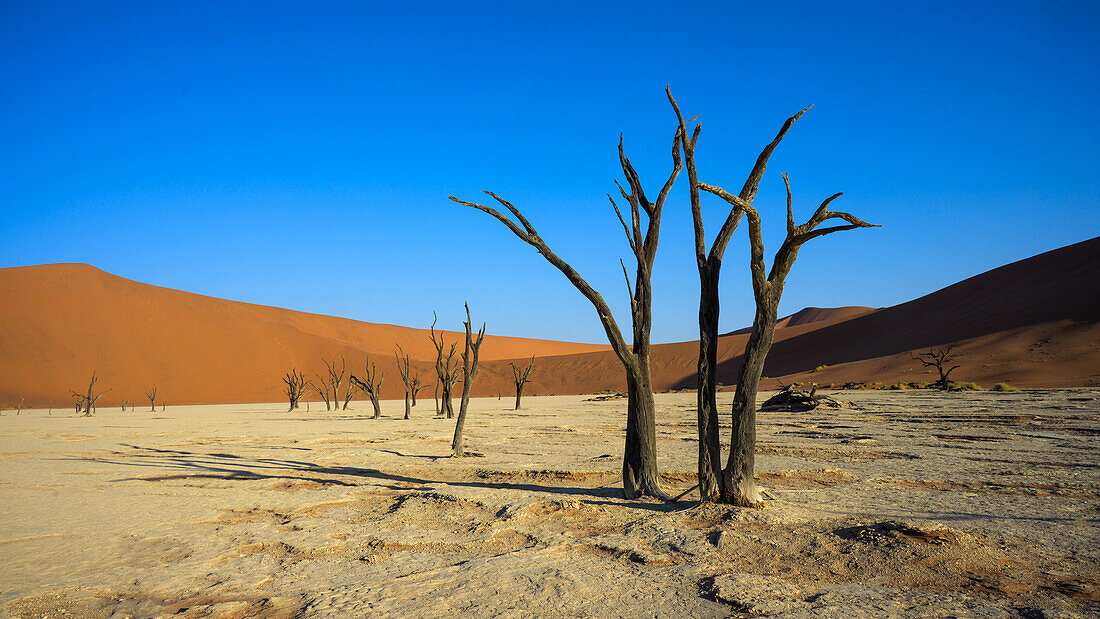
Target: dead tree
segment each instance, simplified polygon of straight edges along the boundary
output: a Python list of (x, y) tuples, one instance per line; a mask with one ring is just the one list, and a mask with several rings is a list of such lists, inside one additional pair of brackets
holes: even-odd
[(467, 318), (464, 322), (465, 332), (465, 348), (462, 354), (463, 364), (463, 385), (458, 416), (452, 446), (452, 456), (461, 458), (465, 455), (463, 445), (463, 431), (473, 382), (478, 372), (478, 364), (479, 350), (485, 334), (485, 325), (484, 321), (475, 340), (472, 333), (472, 324), (468, 304), (464, 304), (466, 310)]
[(342, 410), (347, 410), (352, 399), (356, 394), (358, 390), (358, 386), (349, 380), (347, 388), (345, 394), (343, 402)]
[(154, 385), (150, 390), (145, 392), (145, 394), (150, 401), (151, 412), (155, 412), (155, 399), (157, 395), (157, 387)]
[(346, 361), (342, 354), (330, 361), (322, 356), (322, 361), (326, 368), (326, 374), (323, 378), (319, 376), (324, 392), (322, 396), (326, 404), (326, 410), (330, 410), (329, 405), (331, 395), (331, 409), (340, 410), (340, 404), (339, 390), (344, 378), (346, 371)]
[(410, 401), (414, 396), (414, 392), (418, 385), (416, 384), (419, 380), (419, 375), (413, 376), (411, 370), (411, 361), (409, 355), (404, 352), (398, 344), (395, 354), (399, 373), (405, 386), (405, 408), (404, 419), (409, 419), (411, 411)]
[(516, 397), (514, 410), (519, 410), (521, 406), (521, 399), (524, 386), (529, 379), (530, 374), (534, 368), (534, 354), (528, 366), (522, 369), (518, 367), (513, 363), (509, 363), (512, 369), (516, 391)]
[[(787, 234), (768, 271), (765, 264), (760, 215), (751, 204), (771, 153), (792, 125), (805, 112), (808, 107), (786, 121), (775, 139), (762, 152), (739, 194), (734, 195), (721, 188), (691, 179), (694, 173), (689, 171), (689, 182), (697, 187), (691, 192), (693, 214), (698, 213), (698, 188), (724, 199), (734, 210), (743, 213), (748, 222), (750, 245), (750, 269), (756, 307), (753, 325), (744, 351), (732, 408), (732, 433), (730, 454), (723, 472), (721, 494), (717, 498), (708, 487), (702, 494), (704, 500), (718, 499), (741, 506), (754, 506), (760, 503), (761, 495), (754, 481), (754, 464), (756, 433), (756, 398), (765, 360), (773, 341), (779, 304), (786, 279), (802, 245), (812, 239), (836, 232), (873, 226), (848, 213), (829, 211), (828, 205), (843, 194), (837, 193), (824, 200), (807, 222), (800, 225), (795, 224), (789, 180), (785, 173), (783, 177), (787, 192)], [(717, 431), (705, 436), (707, 444), (700, 449), (701, 455), (705, 450), (708, 459), (719, 453)], [(701, 302), (715, 302), (713, 308), (700, 308), (701, 331), (704, 325), (703, 311), (713, 311), (717, 320), (717, 293), (710, 297), (705, 292)], [(696, 219), (696, 250), (699, 257), (702, 238), (701, 223)], [(831, 219), (840, 219), (848, 223), (818, 229), (820, 225)], [(700, 470), (708, 479), (715, 474), (714, 460), (710, 460), (706, 471)], [(686, 146), (693, 150), (699, 129), (697, 124), (693, 140)], [(713, 281), (716, 287), (720, 260), (714, 268)], [(700, 266), (701, 277), (709, 274)], [(681, 121), (682, 136), (687, 134)], [(703, 289), (710, 283), (703, 279)]]
[(433, 322), (430, 329), (432, 343), (437, 352), (435, 368), (442, 399), (441, 411), (447, 419), (454, 417), (452, 397), (454, 386), (459, 377), (458, 370), (458, 361), (455, 357), (456, 343), (452, 343), (445, 358), (443, 351), (445, 344), (442, 331), (437, 335), (433, 328), (438, 319), (433, 311)]
[[(652, 299), (651, 274), (658, 243), (663, 205), (682, 167), (680, 152), (680, 134), (678, 126), (672, 144), (673, 169), (654, 202), (650, 202), (643, 191), (640, 179), (624, 153), (622, 135), (619, 141), (619, 160), (630, 189), (628, 194), (616, 180), (621, 195), (630, 207), (631, 223), (627, 224), (613, 199), (607, 195), (625, 232), (637, 266), (633, 291), (624, 263), (623, 270), (627, 280), (633, 326), (633, 347), (627, 344), (609, 307), (601, 295), (591, 287), (577, 271), (554, 253), (531, 224), (515, 206), (490, 191), (485, 192), (506, 208), (519, 224), (491, 207), (450, 197), (453, 201), (482, 211), (496, 218), (519, 238), (538, 250), (540, 254), (563, 274), (594, 307), (613, 350), (624, 368), (628, 390), (627, 423), (623, 462), (623, 480), (624, 494), (628, 499), (644, 495), (669, 498), (661, 487), (656, 465), (657, 457), (654, 402), (650, 364), (650, 336), (652, 321), (651, 303)], [(649, 219), (646, 231), (642, 231), (641, 212)]]
[(384, 373), (378, 373), (375, 364), (369, 361), (369, 356), (365, 366), (364, 380), (358, 378), (353, 374), (350, 375), (350, 380), (367, 393), (372, 403), (374, 411), (373, 419), (377, 419), (381, 417), (381, 409), (379, 399)]
[(315, 384), (311, 382), (310, 385), (314, 391), (322, 397), (326, 406), (326, 411), (331, 411), (331, 403), (330, 405), (327, 377), (319, 373), (314, 373), (318, 383)]
[(955, 365), (945, 370), (945, 366), (955, 360), (955, 355), (953, 354), (954, 346), (947, 346), (935, 349), (931, 349), (927, 352), (910, 356), (915, 360), (919, 361), (924, 367), (934, 367), (938, 373), (939, 379), (934, 385), (940, 389), (946, 391), (950, 390), (951, 386), (949, 379), (949, 374), (961, 365)]
[[(700, 497), (703, 502), (719, 499), (722, 470), (720, 448), (718, 411), (716, 402), (720, 307), (719, 298), (719, 280), (724, 252), (744, 214), (743, 209), (733, 205), (708, 250), (707, 248), (700, 201), (700, 189), (694, 157), (695, 149), (701, 130), (701, 123), (696, 123), (689, 139), (686, 121), (667, 86), (666, 94), (677, 117), (680, 137), (689, 184), (689, 196), (693, 219), (695, 252), (700, 281), (699, 326), (699, 350), (697, 370), (697, 417), (699, 441), (698, 470)], [(739, 195), (740, 199), (749, 203), (753, 201), (770, 155), (804, 110), (786, 121), (775, 138), (760, 154)]]
[(287, 395), (289, 402), (288, 413), (299, 408), (299, 402), (306, 392), (312, 385), (310, 381), (305, 378), (304, 373), (298, 373), (294, 367), (292, 372), (288, 373), (283, 377), (283, 381), (286, 385), (283, 392)]
[(25, 400), (25, 397), (21, 397), (20, 403), (19, 404), (17, 408), (17, 416), (21, 415), (21, 410)]
[(90, 416), (94, 414), (96, 406), (96, 402), (105, 394), (112, 389), (107, 389), (97, 393), (94, 392), (95, 384), (99, 381), (94, 370), (86, 393), (79, 393), (70, 389), (70, 392), (74, 399), (74, 405), (77, 416)]
[(426, 383), (423, 383), (419, 370), (413, 375), (411, 385), (411, 392), (412, 406), (415, 407), (419, 391), (426, 387)]

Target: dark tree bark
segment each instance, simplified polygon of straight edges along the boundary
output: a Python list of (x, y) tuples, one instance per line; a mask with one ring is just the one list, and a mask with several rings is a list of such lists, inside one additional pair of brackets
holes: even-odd
[(465, 304), (467, 318), (464, 323), (465, 331), (465, 346), (462, 354), (463, 366), (463, 385), (458, 416), (452, 446), (452, 457), (464, 457), (463, 431), (473, 382), (478, 372), (478, 364), (479, 350), (485, 334), (485, 325), (484, 321), (475, 339), (472, 333), (472, 324), (468, 304)]
[[(631, 222), (628, 226), (613, 199), (608, 196), (625, 232), (637, 266), (634, 288), (629, 297), (633, 322), (633, 347), (628, 346), (609, 308), (601, 295), (592, 288), (577, 271), (554, 253), (518, 209), (492, 192), (485, 192), (502, 205), (515, 217), (514, 221), (493, 208), (450, 196), (451, 200), (482, 211), (494, 217), (521, 239), (537, 249), (542, 256), (555, 267), (593, 304), (610, 343), (625, 370), (630, 395), (627, 408), (627, 424), (623, 463), (624, 496), (634, 498), (644, 495), (669, 498), (661, 487), (656, 465), (657, 455), (653, 394), (651, 388), (650, 364), (651, 298), (651, 274), (658, 243), (663, 204), (682, 167), (680, 155), (680, 134), (678, 126), (672, 144), (673, 169), (654, 203), (648, 200), (642, 188), (640, 179), (624, 153), (622, 135), (619, 141), (619, 160), (630, 189), (630, 194), (616, 181), (621, 195), (630, 206)], [(643, 210), (648, 218), (648, 225), (643, 237), (641, 217)]]
[(955, 355), (953, 354), (954, 346), (947, 346), (936, 349), (930, 349), (928, 352), (915, 355), (910, 354), (913, 359), (918, 361), (925, 367), (934, 367), (938, 373), (940, 379), (934, 384), (941, 390), (948, 391), (952, 388), (949, 380), (949, 376), (951, 372), (960, 367), (960, 365), (955, 365), (945, 370), (945, 366), (955, 360)]
[(371, 401), (374, 411), (373, 419), (377, 419), (381, 417), (381, 409), (379, 400), (381, 387), (384, 377), (384, 373), (378, 373), (375, 364), (369, 361), (368, 357), (365, 368), (364, 379), (359, 379), (353, 373), (350, 377), (350, 380), (355, 383), (363, 390), (367, 393)]
[(521, 406), (521, 401), (523, 389), (528, 380), (530, 374), (534, 368), (534, 354), (528, 366), (522, 369), (518, 367), (513, 363), (508, 363), (512, 367), (514, 382), (516, 390), (516, 397), (514, 410), (519, 410)]
[(286, 374), (282, 379), (285, 384), (284, 391), (288, 398), (289, 404), (288, 412), (292, 411), (299, 408), (299, 403), (308, 388), (312, 386), (310, 382), (304, 377), (304, 373), (298, 373), (294, 367), (291, 373)]
[[(688, 139), (687, 124), (668, 87), (666, 93), (678, 119), (681, 143), (689, 184), (689, 196), (693, 220), (696, 261), (700, 280), (699, 326), (700, 344), (697, 371), (697, 403), (699, 444), (698, 471), (700, 498), (703, 503), (721, 499), (720, 481), (722, 477), (718, 414), (716, 401), (720, 311), (719, 292), (720, 274), (724, 252), (745, 212), (737, 205), (732, 205), (708, 252), (706, 245), (694, 151), (701, 131), (701, 123), (696, 123), (692, 135)], [(805, 109), (786, 121), (773, 141), (762, 150), (738, 197), (746, 203), (751, 203), (755, 197), (770, 156), (793, 124), (805, 111)]]
[[(827, 206), (842, 194), (838, 193), (824, 200), (808, 221), (800, 226), (794, 223), (791, 192), (788, 178), (784, 173), (783, 177), (787, 192), (787, 236), (775, 256), (770, 271), (766, 271), (760, 216), (749, 201), (729, 193), (720, 187), (699, 183), (699, 188), (720, 197), (733, 207), (742, 211), (748, 222), (750, 245), (750, 265), (756, 309), (753, 326), (745, 348), (732, 408), (732, 428), (731, 449), (723, 475), (722, 499), (739, 506), (757, 506), (762, 500), (754, 479), (754, 464), (756, 433), (756, 397), (765, 361), (773, 340), (778, 308), (786, 278), (803, 244), (814, 238), (836, 232), (873, 226), (848, 213), (830, 211)], [(746, 184), (748, 195), (754, 196), (764, 169), (758, 163)], [(777, 144), (791, 124), (802, 114), (804, 110), (787, 121), (773, 145)], [(829, 219), (843, 219), (847, 224), (821, 228), (817, 227)], [(766, 147), (763, 158), (771, 153)]]
[(155, 412), (155, 401), (157, 394), (157, 387), (154, 385), (150, 390), (145, 392), (145, 394), (150, 401), (151, 412)]
[(432, 342), (437, 352), (437, 356), (435, 368), (439, 386), (442, 392), (442, 412), (447, 419), (454, 418), (453, 401), (453, 388), (459, 377), (457, 361), (455, 357), (456, 343), (451, 344), (449, 351), (445, 358), (443, 351), (445, 344), (442, 332), (437, 335), (433, 328), (437, 321), (433, 311), (433, 322), (430, 329)]

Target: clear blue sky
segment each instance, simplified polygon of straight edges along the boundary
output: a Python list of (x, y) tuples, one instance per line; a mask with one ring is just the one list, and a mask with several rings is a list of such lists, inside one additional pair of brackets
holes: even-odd
[[(1100, 3), (621, 3), (362, 3), (198, 2), (58, 3), (2, 0), (0, 20), (0, 267), (59, 262), (85, 262), (130, 279), (226, 298), (380, 322), (426, 327), (436, 309), (447, 328), (459, 328), (462, 300), (497, 334), (602, 342), (603, 333), (590, 306), (557, 271), (494, 220), (446, 200), (449, 193), (472, 200), (491, 188), (520, 206), (555, 250), (601, 290), (630, 330), (619, 258), (630, 254), (605, 195), (621, 175), (615, 153), (619, 133), (652, 196), (668, 174), (674, 118), (662, 90), (669, 83), (685, 111), (705, 123), (697, 154), (701, 179), (737, 191), (759, 151), (787, 116), (814, 103), (774, 156), (756, 203), (764, 216), (769, 252), (779, 244), (784, 224), (781, 172), (790, 172), (799, 219), (835, 190), (847, 192), (835, 205), (885, 227), (819, 238), (804, 248), (789, 280), (781, 313), (812, 306), (897, 304), (1010, 261), (1099, 235)], [(667, 205), (655, 276), (655, 342), (695, 339), (698, 290), (684, 175)], [(727, 252), (723, 277), (723, 330), (745, 326), (753, 318), (744, 227)], [(712, 235), (726, 209), (711, 200), (704, 205)]]

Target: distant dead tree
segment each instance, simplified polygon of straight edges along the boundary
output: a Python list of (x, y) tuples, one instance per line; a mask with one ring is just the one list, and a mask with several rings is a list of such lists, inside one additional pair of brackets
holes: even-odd
[(317, 383), (310, 382), (310, 387), (323, 398), (326, 407), (326, 411), (331, 411), (331, 406), (329, 396), (327, 377), (319, 373), (314, 373), (317, 380)]
[(359, 379), (353, 374), (350, 375), (350, 380), (367, 393), (372, 403), (374, 411), (373, 419), (377, 419), (381, 417), (381, 409), (379, 399), (384, 373), (378, 373), (375, 364), (369, 360), (369, 355), (365, 367), (364, 379)]
[(18, 406), (17, 407), (17, 416), (21, 415), (21, 410), (25, 400), (25, 397), (21, 397), (21, 399)]
[[(678, 118), (680, 143), (684, 151), (689, 180), (689, 194), (695, 233), (695, 248), (701, 287), (699, 316), (700, 336), (698, 407), (700, 497), (705, 502), (717, 500), (743, 506), (757, 505), (762, 500), (754, 479), (756, 397), (765, 360), (773, 341), (779, 303), (787, 276), (802, 245), (811, 239), (835, 232), (873, 226), (847, 213), (828, 211), (828, 205), (842, 194), (838, 193), (826, 199), (805, 224), (795, 225), (788, 176), (782, 175), (787, 191), (787, 234), (768, 271), (765, 265), (760, 216), (752, 204), (771, 155), (790, 128), (808, 108), (787, 119), (774, 139), (762, 151), (738, 195), (733, 195), (720, 187), (699, 182), (693, 154), (702, 124), (696, 124), (691, 139), (687, 137), (686, 122), (668, 88), (665, 92)], [(745, 348), (732, 409), (733, 424), (730, 454), (725, 469), (721, 470), (717, 410), (715, 402), (719, 307), (718, 287), (722, 256), (727, 243), (743, 215), (749, 221), (750, 265), (756, 310), (753, 326)], [(700, 189), (724, 199), (732, 208), (710, 249), (706, 249), (699, 197)], [(818, 229), (819, 225), (830, 219), (843, 219), (847, 224)]]
[(521, 399), (524, 386), (528, 382), (530, 374), (534, 368), (534, 354), (529, 364), (524, 368), (517, 367), (514, 363), (509, 363), (512, 369), (516, 391), (516, 397), (514, 410), (519, 410), (521, 406)]
[[(643, 190), (639, 176), (624, 153), (622, 134), (618, 146), (619, 161), (631, 191), (627, 193), (616, 180), (620, 194), (630, 207), (631, 223), (627, 224), (614, 200), (607, 195), (622, 225), (636, 262), (636, 276), (632, 291), (625, 264), (621, 262), (627, 281), (633, 325), (633, 347), (627, 344), (609, 307), (600, 294), (591, 287), (577, 271), (554, 253), (531, 224), (515, 206), (490, 191), (484, 192), (505, 207), (517, 221), (510, 219), (491, 207), (450, 196), (451, 200), (487, 213), (502, 223), (519, 238), (538, 250), (540, 254), (563, 274), (594, 307), (614, 352), (625, 370), (628, 391), (627, 422), (623, 463), (623, 493), (628, 499), (646, 495), (669, 498), (662, 489), (657, 469), (657, 449), (655, 423), (655, 411), (650, 363), (650, 336), (652, 321), (652, 297), (651, 276), (658, 243), (663, 205), (682, 167), (680, 152), (680, 132), (678, 126), (672, 142), (672, 170), (654, 202), (650, 202)], [(643, 210), (649, 221), (643, 237), (641, 217)]]
[(478, 372), (478, 364), (479, 350), (485, 334), (485, 325), (484, 321), (475, 339), (472, 333), (472, 322), (467, 302), (465, 306), (467, 318), (464, 322), (465, 332), (465, 346), (462, 354), (463, 364), (463, 385), (459, 412), (452, 444), (452, 456), (461, 457), (465, 456), (463, 444), (463, 431), (473, 382)]
[(157, 388), (154, 384), (151, 389), (145, 392), (145, 394), (150, 401), (151, 408), (151, 412), (155, 412), (155, 401), (157, 394)]
[[(318, 374), (318, 379), (321, 386), (315, 388), (322, 396), (326, 404), (326, 410), (340, 410), (340, 401), (339, 390), (346, 373), (346, 360), (342, 354), (331, 360), (322, 357), (321, 359), (327, 371), (324, 376)], [(345, 403), (350, 402), (350, 396)]]
[(305, 378), (304, 373), (297, 372), (296, 368), (292, 368), (291, 372), (286, 374), (282, 379), (285, 384), (284, 391), (288, 398), (289, 402), (288, 412), (298, 409), (300, 401), (308, 389), (312, 387), (311, 382)]
[(941, 390), (948, 391), (951, 387), (949, 376), (951, 372), (960, 367), (960, 365), (955, 365), (945, 370), (945, 366), (957, 359), (953, 353), (954, 346), (940, 347), (942, 348), (931, 349), (927, 352), (915, 355), (911, 354), (912, 359), (919, 361), (925, 367), (934, 367), (938, 374), (939, 378), (934, 385)]
[(77, 416), (90, 416), (94, 414), (96, 406), (96, 402), (105, 394), (112, 389), (107, 389), (97, 393), (93, 392), (98, 379), (94, 370), (86, 393), (79, 393), (74, 390), (70, 389), (70, 392), (74, 399), (74, 404)]
[(121, 406), (121, 411), (124, 412), (126, 411), (126, 405), (127, 403), (125, 399), (122, 399)]
[(422, 381), (419, 370), (417, 372), (412, 378), (412, 387), (411, 391), (412, 405), (415, 408), (418, 392), (427, 386)]
[(455, 357), (456, 343), (452, 343), (445, 358), (443, 350), (445, 346), (444, 337), (442, 332), (437, 335), (433, 328), (438, 319), (433, 311), (433, 322), (430, 328), (431, 340), (437, 352), (435, 369), (441, 393), (441, 411), (446, 418), (453, 418), (454, 414), (452, 398), (453, 388), (459, 377), (458, 370), (458, 361)]
[(405, 386), (405, 408), (404, 419), (410, 419), (411, 407), (410, 402), (414, 395), (418, 387), (419, 375), (413, 376), (411, 372), (411, 361), (409, 355), (404, 352), (398, 344), (395, 354), (399, 373)]
[(349, 380), (348, 383), (343, 401), (342, 410), (348, 410), (350, 402), (357, 393), (359, 387)]

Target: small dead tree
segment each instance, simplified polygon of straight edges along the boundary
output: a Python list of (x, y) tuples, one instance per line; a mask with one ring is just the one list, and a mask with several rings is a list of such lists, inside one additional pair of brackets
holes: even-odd
[(342, 410), (348, 410), (350, 402), (357, 393), (358, 391), (358, 386), (354, 383), (349, 380), (348, 383), (343, 402)]
[[(490, 191), (484, 192), (509, 210), (515, 221), (491, 207), (450, 196), (451, 200), (489, 214), (503, 224), (519, 238), (533, 247), (552, 265), (560, 271), (594, 307), (610, 344), (625, 371), (628, 394), (626, 431), (622, 469), (624, 494), (628, 499), (646, 495), (664, 498), (671, 498), (663, 491), (657, 469), (657, 451), (654, 398), (652, 389), (651, 356), (652, 294), (651, 277), (658, 244), (663, 205), (682, 167), (680, 152), (680, 134), (678, 126), (672, 142), (672, 169), (654, 202), (649, 201), (642, 187), (641, 180), (624, 152), (622, 134), (619, 141), (618, 152), (621, 166), (630, 190), (630, 194), (616, 181), (620, 193), (630, 208), (631, 224), (627, 224), (614, 200), (608, 197), (625, 233), (637, 265), (635, 281), (631, 286), (625, 265), (621, 262), (627, 280), (633, 327), (633, 345), (628, 345), (609, 307), (601, 295), (571, 266), (555, 254), (530, 223), (514, 205)], [(642, 226), (642, 211), (649, 220), (644, 233)]]
[(74, 390), (70, 389), (70, 392), (74, 399), (74, 405), (77, 416), (90, 416), (94, 414), (96, 406), (96, 402), (105, 394), (112, 389), (107, 389), (95, 394), (94, 390), (98, 379), (94, 370), (86, 393), (79, 393)]
[(299, 402), (306, 392), (312, 385), (310, 381), (305, 378), (304, 373), (297, 372), (296, 368), (292, 368), (291, 372), (286, 374), (283, 378), (283, 382), (285, 383), (284, 392), (287, 396), (289, 401), (288, 413), (299, 408)]
[(310, 383), (311, 388), (322, 397), (326, 406), (326, 411), (331, 411), (331, 406), (329, 396), (327, 377), (319, 373), (314, 373), (318, 383)]
[(145, 394), (149, 400), (151, 408), (151, 412), (155, 412), (155, 401), (157, 394), (157, 388), (154, 384), (151, 389), (145, 392)]
[(924, 367), (935, 368), (939, 376), (938, 382), (934, 383), (939, 389), (946, 391), (950, 390), (951, 384), (949, 380), (949, 376), (951, 372), (960, 367), (960, 365), (955, 365), (949, 368), (944, 368), (956, 359), (955, 355), (953, 354), (954, 346), (940, 347), (942, 348), (931, 349), (927, 352), (915, 355), (911, 354), (912, 358), (920, 362)]
[(411, 361), (409, 355), (404, 352), (399, 344), (395, 353), (399, 373), (405, 386), (405, 408), (404, 419), (410, 419), (411, 407), (416, 404), (410, 404), (418, 387), (419, 377), (418, 373), (414, 378), (411, 369)]
[(331, 394), (332, 409), (340, 410), (340, 403), (339, 390), (346, 373), (346, 361), (342, 354), (330, 361), (322, 356), (322, 361), (326, 367), (326, 375), (321, 379), (324, 384), (325, 392), (323, 395), (326, 403), (326, 410), (328, 410), (329, 397)]
[[(695, 187), (691, 193), (693, 214), (699, 213), (697, 188), (722, 198), (735, 210), (743, 213), (748, 222), (750, 245), (750, 269), (756, 309), (753, 325), (744, 351), (732, 408), (732, 433), (730, 454), (722, 476), (721, 500), (741, 506), (755, 506), (761, 502), (761, 494), (754, 481), (754, 467), (756, 432), (756, 398), (765, 361), (773, 341), (779, 303), (787, 277), (803, 244), (815, 238), (836, 232), (876, 226), (867, 223), (848, 213), (829, 211), (828, 205), (843, 194), (837, 193), (824, 200), (807, 222), (800, 225), (795, 224), (789, 180), (785, 173), (783, 177), (787, 192), (787, 234), (768, 271), (765, 263), (760, 216), (751, 203), (764, 172), (768, 157), (793, 123), (805, 112), (807, 108), (786, 121), (776, 138), (761, 154), (739, 195), (734, 195), (719, 187), (692, 180), (695, 172), (689, 171), (689, 180)], [(708, 444), (700, 448), (700, 453), (717, 454), (720, 450), (716, 432), (706, 437)], [(699, 257), (702, 236), (701, 223), (696, 221), (696, 250)], [(820, 225), (831, 219), (840, 219), (848, 223), (818, 229)], [(700, 308), (702, 328), (704, 310), (717, 313), (716, 294), (713, 307)], [(702, 493), (704, 501), (719, 498), (708, 494), (710, 487)], [(703, 294), (701, 306), (707, 302), (707, 293)], [(709, 474), (713, 474), (715, 465), (711, 461)], [(694, 150), (694, 137), (687, 146)], [(712, 279), (717, 286), (716, 269)], [(687, 134), (681, 121), (682, 136)], [(701, 278), (706, 274), (700, 265)], [(703, 288), (709, 284), (704, 279)]]
[(18, 406), (17, 407), (17, 416), (21, 415), (21, 410), (25, 400), (25, 397), (21, 397), (21, 399)]
[(373, 419), (377, 419), (381, 417), (381, 409), (379, 399), (384, 373), (378, 373), (375, 364), (370, 361), (368, 357), (365, 367), (364, 379), (360, 379), (353, 374), (350, 375), (350, 380), (367, 393), (371, 401), (374, 411)]
[(411, 389), (412, 407), (416, 406), (418, 392), (426, 387), (426, 383), (423, 382), (419, 370), (416, 373), (412, 378), (412, 391)]
[(465, 332), (465, 348), (462, 354), (463, 366), (463, 385), (458, 416), (452, 446), (452, 457), (464, 457), (463, 435), (464, 423), (466, 418), (472, 385), (478, 371), (478, 364), (479, 350), (485, 334), (485, 325), (484, 321), (475, 339), (472, 333), (472, 324), (468, 304), (464, 304), (466, 310), (467, 318), (464, 322)]
[(514, 363), (509, 363), (512, 369), (516, 391), (516, 397), (514, 410), (519, 410), (521, 406), (521, 399), (524, 386), (528, 382), (530, 374), (534, 368), (534, 354), (529, 364), (524, 368), (517, 367)]
[(434, 329), (438, 317), (433, 311), (433, 322), (430, 328), (431, 340), (437, 352), (435, 369), (441, 394), (441, 411), (446, 418), (453, 418), (454, 414), (452, 398), (453, 390), (455, 384), (459, 378), (458, 369), (458, 360), (455, 356), (456, 350), (456, 343), (452, 343), (445, 357), (443, 352), (445, 345), (442, 331), (437, 335)]

